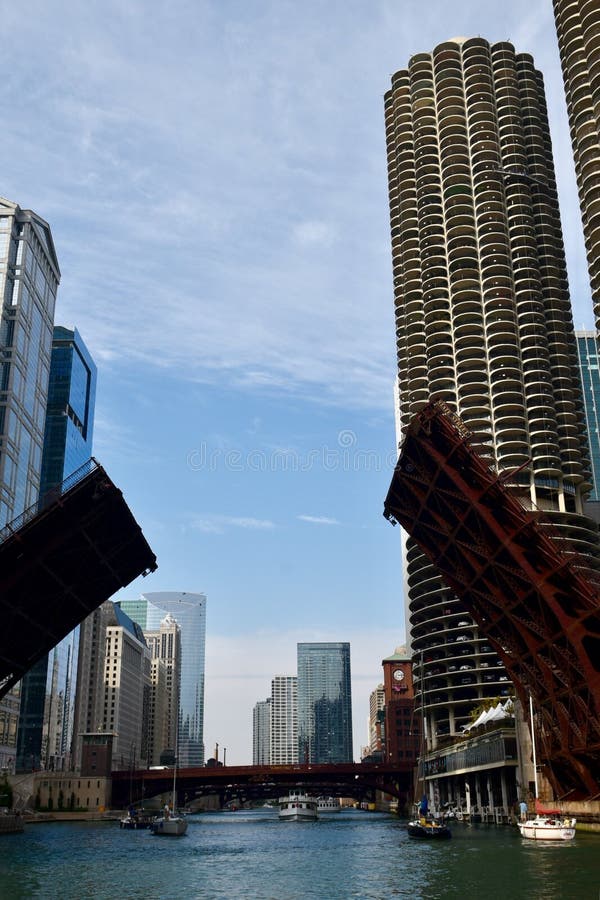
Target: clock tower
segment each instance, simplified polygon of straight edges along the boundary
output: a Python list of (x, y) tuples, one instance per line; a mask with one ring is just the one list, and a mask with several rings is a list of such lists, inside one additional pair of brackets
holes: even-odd
[(416, 762), (420, 741), (420, 720), (414, 712), (414, 688), (412, 674), (412, 662), (401, 646), (395, 653), (382, 661), (384, 672), (385, 716), (385, 762)]

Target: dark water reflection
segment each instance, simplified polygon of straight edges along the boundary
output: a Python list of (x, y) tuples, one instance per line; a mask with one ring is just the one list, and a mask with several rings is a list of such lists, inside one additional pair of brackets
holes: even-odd
[(5, 900), (50, 900), (136, 898), (146, 900), (212, 898), (267, 900), (386, 900), (393, 897), (432, 900), (483, 898), (487, 900), (600, 900), (600, 836), (579, 834), (571, 844), (524, 843), (515, 828), (455, 825), (452, 841), (435, 844), (414, 842), (407, 837), (404, 825), (390, 816), (356, 811), (323, 817), (318, 823), (280, 823), (272, 810), (191, 816), (187, 835), (179, 839), (157, 838), (146, 832), (120, 831), (117, 823), (30, 825), (24, 835), (5, 836), (0, 842), (0, 899)]

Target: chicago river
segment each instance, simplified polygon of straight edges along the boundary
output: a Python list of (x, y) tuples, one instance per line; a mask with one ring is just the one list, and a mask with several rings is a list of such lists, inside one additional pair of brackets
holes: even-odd
[(404, 822), (390, 815), (350, 810), (309, 823), (279, 822), (275, 808), (247, 811), (212, 813), (190, 816), (187, 834), (179, 839), (157, 838), (147, 831), (120, 831), (118, 822), (29, 824), (24, 834), (4, 836), (0, 856), (0, 894), (4, 900), (69, 900), (131, 898), (138, 900), (186, 900), (219, 898), (257, 900), (385, 900), (402, 897), (424, 900), (484, 898), (488, 900), (598, 900), (600, 883), (600, 835), (578, 833), (574, 841), (555, 844), (522, 841), (515, 827), (454, 825), (452, 840), (438, 844), (413, 842), (407, 835)]

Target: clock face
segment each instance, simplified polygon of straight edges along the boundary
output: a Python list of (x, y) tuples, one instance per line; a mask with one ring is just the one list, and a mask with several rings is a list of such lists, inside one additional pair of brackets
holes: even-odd
[(400, 669), (393, 671), (393, 677), (396, 681), (400, 682), (404, 679), (405, 675), (404, 671)]

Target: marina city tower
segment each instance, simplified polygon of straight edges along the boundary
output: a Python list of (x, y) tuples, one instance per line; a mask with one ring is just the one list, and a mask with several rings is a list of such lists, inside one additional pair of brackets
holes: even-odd
[[(395, 72), (385, 103), (398, 368), (398, 416), (402, 427), (432, 398), (442, 399), (461, 417), (486, 456), (513, 487), (586, 557), (586, 564), (597, 568), (598, 548), (595, 525), (583, 515), (583, 499), (590, 487), (588, 453), (543, 80), (530, 55), (517, 53), (509, 42), (490, 44), (482, 38), (456, 38), (411, 58), (407, 69)], [(418, 703), (424, 707), (428, 750), (437, 747), (441, 738), (461, 734), (473, 707), (485, 697), (508, 695), (511, 690), (504, 668), (466, 610), (411, 539), (404, 546), (407, 590), (407, 624), (413, 656)]]
[(600, 330), (600, 9), (597, 0), (554, 0), (554, 11), (569, 119), (585, 241), (597, 330)]

